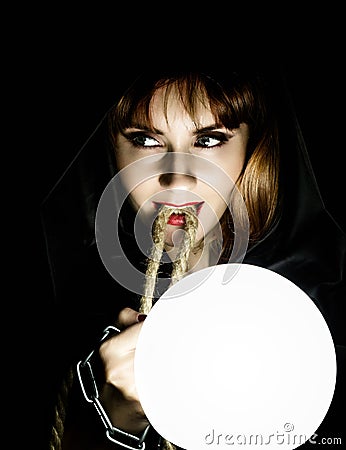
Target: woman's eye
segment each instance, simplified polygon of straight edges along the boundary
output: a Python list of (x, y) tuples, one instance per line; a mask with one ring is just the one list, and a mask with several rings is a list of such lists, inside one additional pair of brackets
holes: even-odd
[(131, 137), (131, 141), (135, 146), (140, 147), (145, 147), (149, 148), (156, 147), (162, 146), (161, 145), (157, 140), (150, 136), (141, 134), (142, 135), (138, 135)]
[(197, 147), (210, 148), (219, 146), (223, 144), (227, 139), (226, 137), (212, 136), (205, 135), (200, 137), (196, 140), (195, 145)]

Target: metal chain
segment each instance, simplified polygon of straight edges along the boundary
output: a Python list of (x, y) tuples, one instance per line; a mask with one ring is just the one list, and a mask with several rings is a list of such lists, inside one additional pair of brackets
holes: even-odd
[[(107, 438), (114, 443), (130, 450), (145, 450), (145, 443), (144, 441), (151, 425), (148, 425), (140, 437), (131, 434), (123, 431), (113, 426), (107, 414), (99, 400), (99, 394), (91, 363), (91, 360), (96, 350), (92, 350), (90, 354), (85, 359), (78, 362), (77, 367), (77, 372), (79, 381), (84, 397), (88, 403), (92, 403), (96, 410), (105, 428)], [(104, 329), (102, 338), (100, 340), (99, 345), (112, 335), (116, 333), (120, 333), (119, 329), (113, 326), (109, 326)]]

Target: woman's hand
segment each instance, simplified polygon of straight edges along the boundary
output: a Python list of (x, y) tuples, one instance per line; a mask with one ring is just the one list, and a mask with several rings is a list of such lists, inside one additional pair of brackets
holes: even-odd
[(141, 433), (149, 423), (144, 413), (138, 398), (134, 377), (134, 358), (137, 340), (145, 316), (130, 308), (125, 308), (119, 314), (116, 325), (122, 331), (104, 342), (99, 349), (100, 358), (104, 368), (105, 383), (101, 390), (100, 399), (113, 425), (122, 430), (134, 434)]

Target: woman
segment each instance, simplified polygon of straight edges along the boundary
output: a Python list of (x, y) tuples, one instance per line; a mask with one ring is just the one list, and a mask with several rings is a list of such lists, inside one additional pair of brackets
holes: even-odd
[[(170, 448), (171, 444), (162, 439), (149, 425), (136, 394), (133, 371), (134, 349), (145, 315), (167, 287), (185, 274), (215, 264), (238, 261), (268, 268), (290, 279), (308, 294), (321, 311), (330, 329), (340, 357), (344, 348), (341, 307), (345, 297), (342, 262), (345, 250), (345, 236), (325, 209), (318, 191), (301, 134), (283, 80), (275, 73), (271, 75), (244, 70), (224, 72), (185, 69), (158, 72), (147, 70), (122, 94), (43, 205), (43, 217), (59, 309), (64, 317), (68, 306), (68, 319), (63, 318), (68, 331), (62, 338), (69, 349), (61, 375), (72, 367), (94, 348), (93, 372), (97, 379), (100, 404), (112, 426), (121, 431), (106, 433), (96, 414), (87, 407), (78, 382), (70, 385), (68, 398), (55, 414), (66, 417), (60, 430), (54, 429), (53, 448), (76, 449), (102, 449), (141, 445), (144, 440), (148, 448)], [(118, 222), (118, 245), (112, 247), (107, 239), (103, 242), (109, 210), (113, 210)], [(94, 343), (107, 325), (114, 325), (119, 331), (99, 345)], [(159, 256), (150, 253), (145, 230), (153, 231), (154, 249), (161, 245)], [(105, 192), (115, 191), (114, 204), (105, 203)], [(177, 234), (178, 229), (189, 233), (184, 245)], [(125, 266), (136, 275), (127, 278)], [(236, 242), (239, 228), (243, 230), (240, 241)], [(142, 239), (145, 250), (138, 247)]]

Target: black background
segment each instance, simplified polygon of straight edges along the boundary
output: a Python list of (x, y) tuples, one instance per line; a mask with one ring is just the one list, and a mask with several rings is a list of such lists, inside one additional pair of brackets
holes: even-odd
[[(221, 35), (216, 31), (225, 26), (216, 19), (203, 28), (192, 21), (183, 25), (189, 32), (181, 39), (182, 29), (178, 22), (165, 26), (146, 16), (139, 27), (127, 10), (123, 26), (121, 14), (106, 12), (102, 17), (90, 15), (87, 21), (76, 11), (72, 18), (67, 10), (59, 14), (55, 10), (43, 12), (43, 19), (32, 18), (26, 23), (24, 10), (20, 21), (10, 35), (9, 62), (6, 66), (10, 81), (4, 86), (11, 105), (10, 157), (8, 190), (15, 196), (12, 205), (19, 217), (12, 215), (4, 224), (15, 232), (11, 242), (10, 287), (6, 297), (9, 305), (14, 307), (8, 317), (20, 340), (19, 346), (11, 339), (10, 349), (17, 364), (9, 377), (18, 380), (15, 390), (20, 398), (14, 402), (15, 412), (25, 423), (33, 421), (28, 439), (39, 448), (40, 438), (45, 435), (41, 428), (47, 417), (47, 405), (51, 389), (50, 374), (54, 349), (51, 345), (50, 324), (54, 314), (52, 292), (39, 215), (39, 206), (72, 158), (84, 143), (113, 102), (112, 93), (118, 78), (144, 60), (152, 65), (181, 52), (191, 58), (209, 57), (211, 64), (227, 64), (228, 60), (245, 54), (249, 58), (263, 58), (284, 68), (319, 186), (327, 208), (344, 230), (346, 227), (345, 210), (345, 76), (341, 28), (321, 12), (318, 24), (309, 20), (297, 23), (290, 20), (281, 28), (282, 16), (272, 19), (263, 27), (270, 31), (266, 36), (256, 33), (249, 35), (250, 25), (242, 20), (242, 33), (229, 27)], [(14, 39), (19, 39), (19, 45), (13, 47)], [(329, 22), (332, 32), (325, 30)]]

